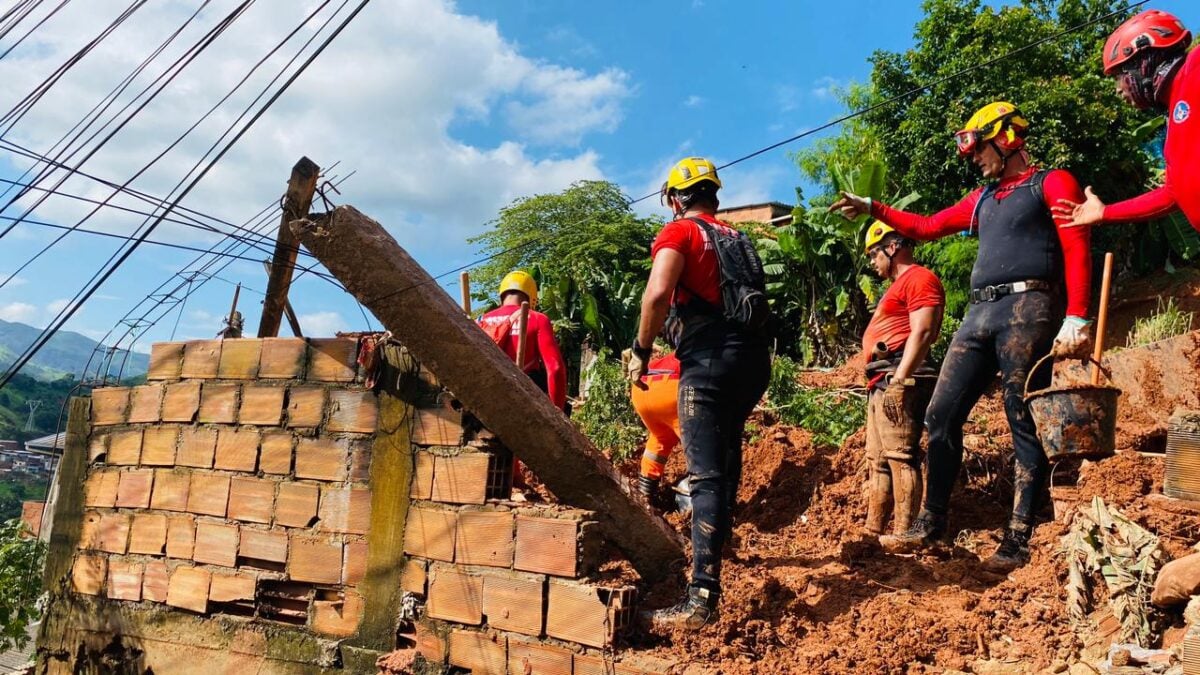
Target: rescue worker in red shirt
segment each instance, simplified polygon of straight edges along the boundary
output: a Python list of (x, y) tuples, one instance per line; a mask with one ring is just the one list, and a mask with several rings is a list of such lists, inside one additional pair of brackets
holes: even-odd
[(1195, 230), (1200, 231), (1200, 110), (1193, 111), (1191, 106), (1200, 106), (1200, 50), (1187, 51), (1193, 36), (1174, 15), (1157, 10), (1147, 10), (1127, 20), (1107, 40), (1103, 54), (1104, 74), (1115, 78), (1118, 92), (1122, 98), (1139, 109), (1150, 109), (1167, 114), (1166, 138), (1163, 153), (1166, 167), (1164, 185), (1129, 200), (1107, 205), (1088, 188), (1085, 199), (1063, 199), (1054, 208), (1056, 217), (1067, 218), (1072, 226), (1155, 220), (1180, 209)]
[[(1065, 218), (1054, 219), (1050, 209), (1062, 199), (1081, 201), (1082, 192), (1074, 176), (1063, 170), (1044, 171), (1034, 166), (1024, 148), (1029, 122), (1012, 103), (994, 102), (977, 111), (955, 138), (961, 156), (972, 160), (991, 183), (973, 191), (955, 205), (929, 217), (898, 210), (877, 201), (847, 193), (830, 207), (848, 218), (868, 214), (915, 240), (930, 240), (965, 231), (979, 236), (979, 250), (971, 275), (971, 305), (947, 352), (925, 419), (929, 432), (926, 486), (923, 507), (908, 532), (879, 538), (885, 549), (896, 552), (913, 551), (946, 537), (950, 496), (961, 466), (963, 427), (973, 407), (999, 371), (1015, 455), (1014, 500), (1010, 521), (997, 551), (983, 563), (987, 569), (1002, 573), (1028, 562), (1028, 544), (1046, 487), (1049, 463), (1022, 395), (1031, 367), (1046, 353), (1083, 358), (1089, 349), (1090, 228), (1064, 228)], [(1030, 388), (1043, 388), (1049, 384), (1050, 371), (1035, 373)]]
[(908, 530), (916, 517), (922, 494), (921, 441), (925, 412), (938, 372), (926, 362), (929, 350), (938, 337), (945, 304), (945, 295), (940, 281), (934, 273), (913, 261), (914, 242), (884, 223), (874, 222), (865, 233), (865, 252), (878, 275), (893, 282), (881, 298), (863, 337), (863, 350), (867, 356), (868, 400), (866, 450), (869, 467), (866, 532), (874, 536), (882, 535), (889, 515), (893, 515), (893, 533), (900, 534)]
[[(695, 631), (716, 618), (719, 603), (721, 552), (732, 528), (732, 513), (742, 469), (742, 438), (746, 420), (766, 389), (770, 370), (767, 334), (741, 326), (725, 318), (715, 237), (745, 237), (714, 217), (719, 205), (717, 194), (722, 185), (712, 161), (697, 157), (682, 159), (670, 170), (661, 195), (676, 219), (664, 226), (651, 247), (652, 267), (642, 302), (640, 321), (634, 345), (625, 355), (627, 379), (635, 383), (647, 371), (652, 344), (672, 309), (681, 324), (676, 351), (680, 364), (678, 414), (688, 472), (692, 505), (691, 536), (693, 547), (692, 575), (685, 598), (678, 604), (643, 616), (654, 627), (676, 626)], [(712, 228), (711, 237), (704, 226)]]
[(680, 362), (673, 353), (649, 361), (647, 374), (641, 378), (641, 386), (635, 385), (631, 387), (631, 403), (648, 431), (648, 439), (641, 458), (638, 482), (639, 492), (648, 499), (652, 496), (664, 472), (665, 464), (680, 441), (680, 433), (678, 411), (678, 396), (680, 373)]
[(537, 284), (529, 274), (521, 271), (514, 271), (505, 276), (499, 287), (501, 306), (481, 316), (478, 323), (489, 334), (503, 336), (507, 324), (507, 339), (498, 340), (498, 345), (516, 362), (519, 328), (518, 319), (522, 302), (529, 302), (531, 308), (528, 319), (524, 371), (549, 397), (555, 406), (561, 409), (565, 407), (567, 395), (566, 368), (549, 319), (546, 315), (532, 309), (537, 303)]

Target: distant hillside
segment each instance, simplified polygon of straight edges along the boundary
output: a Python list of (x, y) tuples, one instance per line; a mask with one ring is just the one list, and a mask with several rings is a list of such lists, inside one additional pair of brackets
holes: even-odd
[[(93, 340), (75, 332), (59, 331), (21, 372), (26, 375), (44, 381), (56, 380), (66, 375), (78, 377), (98, 344)], [(37, 339), (40, 329), (20, 323), (0, 320), (0, 367), (6, 367), (15, 361), (22, 352)], [(148, 355), (132, 352), (125, 367), (123, 378), (135, 377), (145, 373), (148, 366)], [(123, 351), (113, 358), (114, 366), (119, 365), (124, 355)]]

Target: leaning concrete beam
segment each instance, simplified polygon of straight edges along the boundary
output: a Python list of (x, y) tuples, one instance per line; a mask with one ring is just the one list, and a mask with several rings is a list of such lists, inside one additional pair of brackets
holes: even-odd
[(566, 504), (595, 511), (608, 538), (620, 548), (645, 579), (656, 580), (670, 573), (672, 564), (684, 556), (679, 536), (623, 489), (614, 468), (530, 380), (492, 342), (414, 259), (376, 222), (350, 206), (341, 206), (318, 220), (295, 220), (290, 225), (305, 247), (427, 367), (492, 431), (521, 458), (551, 491)]

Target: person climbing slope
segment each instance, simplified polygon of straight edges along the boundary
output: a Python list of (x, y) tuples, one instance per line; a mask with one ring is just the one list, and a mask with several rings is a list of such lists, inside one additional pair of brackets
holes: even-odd
[(555, 406), (561, 409), (565, 408), (567, 395), (566, 367), (549, 319), (546, 315), (533, 309), (537, 303), (538, 288), (534, 278), (522, 271), (514, 271), (505, 276), (499, 287), (501, 306), (481, 316), (477, 322), (515, 362), (517, 358), (519, 331), (518, 320), (522, 302), (529, 302), (530, 310), (527, 325), (526, 353), (523, 367), (525, 372), (549, 397)]
[(663, 474), (666, 462), (680, 441), (680, 433), (678, 411), (678, 397), (680, 373), (680, 362), (673, 353), (650, 360), (647, 374), (641, 378), (641, 386), (635, 385), (631, 387), (631, 403), (648, 431), (648, 439), (641, 458), (638, 481), (639, 492), (649, 499), (653, 496)]

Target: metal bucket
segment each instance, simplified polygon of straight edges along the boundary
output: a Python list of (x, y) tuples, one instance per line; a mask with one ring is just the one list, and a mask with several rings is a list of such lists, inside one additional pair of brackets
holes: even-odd
[[(1119, 389), (1111, 385), (1076, 384), (1050, 387), (1030, 393), (1028, 388), (1034, 374), (1052, 355), (1047, 355), (1037, 362), (1027, 377), (1024, 400), (1029, 408), (1048, 459), (1052, 462), (1070, 458), (1091, 459), (1109, 457), (1115, 454), (1115, 432)], [(1090, 359), (1108, 378), (1109, 374), (1097, 361)]]

